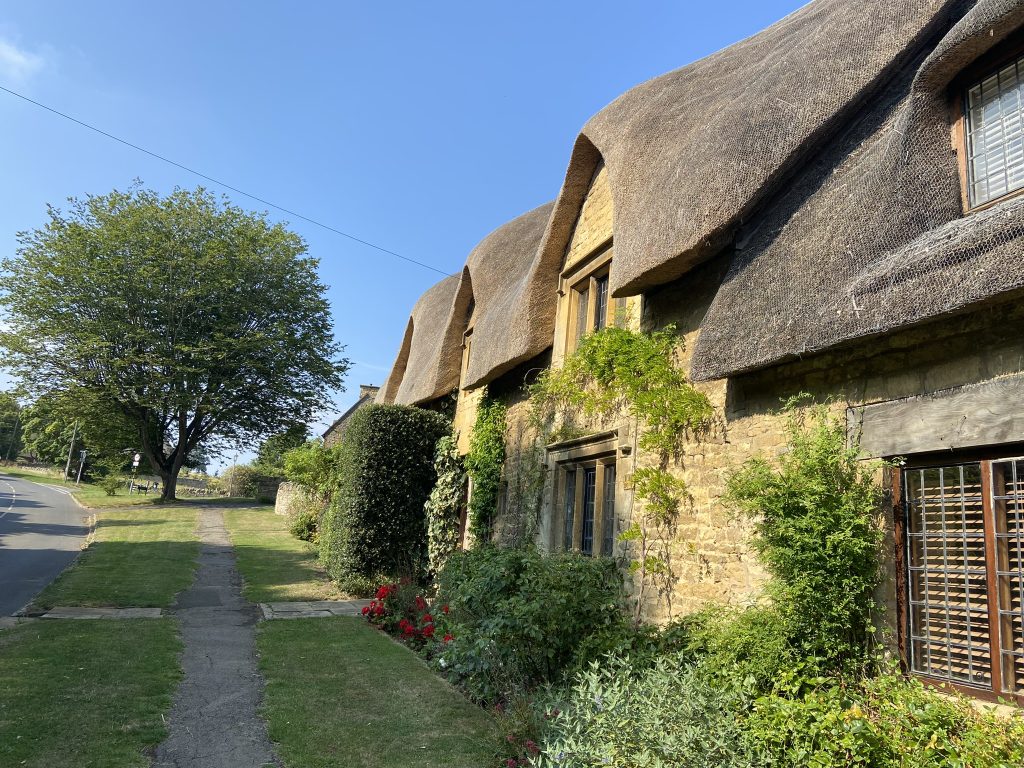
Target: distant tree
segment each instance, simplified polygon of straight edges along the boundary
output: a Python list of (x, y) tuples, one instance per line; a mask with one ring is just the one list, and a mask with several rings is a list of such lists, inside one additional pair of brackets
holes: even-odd
[(62, 393), (54, 392), (43, 395), (24, 409), (23, 416), (25, 450), (34, 458), (45, 463), (64, 467), (70, 451), (87, 450), (90, 457), (89, 464), (120, 468), (127, 465), (137, 443), (136, 431), (131, 423), (118, 411), (98, 403), (91, 392), (70, 390)]
[(14, 393), (10, 392), (0, 392), (0, 460), (8, 459), (12, 460), (16, 459), (23, 447), (23, 410)]
[(74, 390), (90, 393), (92, 407), (116, 412), (132, 425), (140, 450), (162, 480), (162, 498), (174, 499), (179, 472), (196, 447), (256, 442), (307, 420), (329, 402), (329, 391), (339, 387), (348, 365), (332, 335), (331, 317), (315, 259), (308, 258), (303, 238), (261, 215), (248, 213), (203, 190), (176, 190), (166, 198), (138, 187), (73, 201), (68, 213), (52, 207), (45, 227), (20, 234), (17, 255), (0, 261), (0, 304), (9, 330), (0, 335), (0, 346), (8, 351), (4, 363), (31, 391), (43, 394)]
[(294, 424), (284, 431), (268, 438), (262, 442), (258, 450), (254, 466), (262, 473), (270, 475), (283, 475), (285, 468), (284, 455), (287, 451), (304, 445), (309, 438), (309, 430), (306, 424)]

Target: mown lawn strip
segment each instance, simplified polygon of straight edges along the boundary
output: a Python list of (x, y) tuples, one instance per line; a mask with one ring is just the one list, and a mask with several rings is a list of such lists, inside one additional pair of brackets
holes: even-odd
[(150, 766), (146, 753), (165, 737), (164, 720), (179, 678), (178, 654), (182, 648), (172, 619), (76, 621), (38, 620), (0, 631), (0, 765), (33, 768), (61, 768)]
[(264, 709), (271, 738), (287, 768), (420, 768), (424, 766), (444, 766), (448, 768), (485, 768), (493, 762), (491, 720), (488, 714), (465, 699), (427, 668), (412, 652), (357, 619), (341, 617), (264, 622), (257, 635), (261, 670), (267, 682)]
[(192, 580), (199, 546), (196, 533), (197, 508), (184, 506), (160, 506), (147, 508), (108, 509), (97, 512), (94, 534), (88, 546), (75, 563), (33, 601), (33, 610), (43, 610), (56, 606), (165, 607), (171, 605), (176, 593), (188, 587)]
[(286, 517), (275, 514), (271, 506), (226, 509), (224, 516), (236, 553), (238, 568), (244, 579), (243, 595), (248, 601), (259, 602), (333, 600), (346, 597), (328, 577), (320, 565), (314, 547), (290, 534)]

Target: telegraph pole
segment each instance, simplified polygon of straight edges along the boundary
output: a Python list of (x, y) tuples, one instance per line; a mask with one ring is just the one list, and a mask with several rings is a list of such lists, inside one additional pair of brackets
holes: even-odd
[(8, 461), (13, 460), (11, 455), (16, 441), (17, 432), (20, 422), (20, 406), (16, 412), (16, 419), (9, 443), (7, 453), (7, 457)]
[(77, 438), (77, 419), (74, 423), (73, 434), (69, 449), (68, 456), (64, 473), (64, 481), (67, 482), (74, 448)]

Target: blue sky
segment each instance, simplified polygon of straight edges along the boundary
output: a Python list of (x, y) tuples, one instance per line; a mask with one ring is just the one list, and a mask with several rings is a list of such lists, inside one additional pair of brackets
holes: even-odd
[[(748, 36), (804, 4), (798, 0), (614, 3), (610, 2), (420, 3), (65, 2), (7, 4), (0, 22), (0, 84), (253, 194), (449, 273), (459, 269), (471, 248), (493, 228), (557, 195), (575, 135), (590, 116), (630, 87)], [(47, 203), (128, 186), (136, 177), (160, 192), (201, 183), (197, 178), (0, 92), (0, 253), (16, 248), (15, 232), (43, 224)], [(441, 276), (295, 219), (291, 227), (305, 237), (328, 286), (338, 336), (353, 363), (346, 390), (335, 398), (339, 409), (352, 403), (360, 383), (381, 383), (394, 359), (412, 303)], [(232, 192), (233, 202), (258, 211), (266, 207)], [(290, 218), (271, 209), (274, 219)]]

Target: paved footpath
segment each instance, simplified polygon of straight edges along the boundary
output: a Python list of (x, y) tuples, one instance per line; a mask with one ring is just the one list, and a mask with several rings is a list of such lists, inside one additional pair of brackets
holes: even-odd
[(202, 545), (197, 573), (191, 588), (178, 596), (173, 612), (180, 621), (184, 647), (182, 662), (184, 678), (176, 694), (169, 719), (169, 737), (157, 748), (154, 768), (260, 768), (279, 765), (266, 732), (265, 724), (256, 712), (262, 698), (263, 682), (257, 670), (254, 630), (259, 614), (257, 606), (242, 600), (241, 579), (235, 565), (234, 552), (219, 509), (203, 508), (200, 513), (199, 532)]

